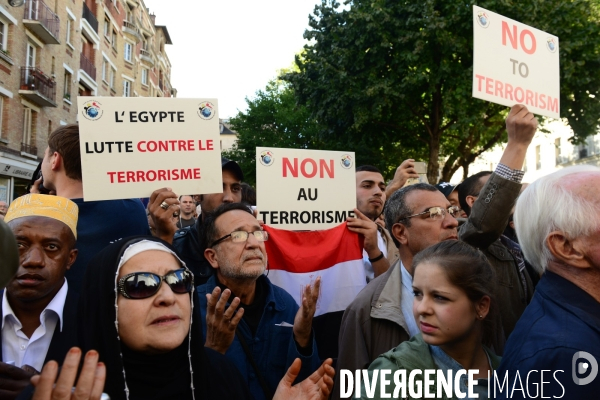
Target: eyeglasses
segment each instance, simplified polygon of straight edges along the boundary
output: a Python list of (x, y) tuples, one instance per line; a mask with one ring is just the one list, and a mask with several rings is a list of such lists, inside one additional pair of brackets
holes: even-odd
[(209, 247), (213, 247), (218, 244), (230, 237), (234, 243), (246, 242), (250, 234), (254, 235), (257, 241), (262, 242), (268, 240), (268, 233), (265, 231), (260, 230), (252, 232), (240, 231), (235, 231), (218, 239), (212, 243)]
[(174, 293), (180, 294), (189, 293), (194, 286), (193, 274), (188, 270), (184, 268), (172, 271), (163, 276), (147, 272), (137, 272), (129, 274), (118, 280), (118, 290), (125, 298), (132, 299), (143, 299), (151, 297), (158, 292), (164, 280)]
[(426, 215), (424, 214), (429, 214), (429, 218), (436, 220), (440, 220), (444, 219), (447, 213), (456, 218), (461, 209), (457, 206), (451, 206), (446, 209), (442, 207), (433, 207), (423, 212), (415, 214), (405, 217), (399, 219), (398, 222), (407, 219), (417, 216)]

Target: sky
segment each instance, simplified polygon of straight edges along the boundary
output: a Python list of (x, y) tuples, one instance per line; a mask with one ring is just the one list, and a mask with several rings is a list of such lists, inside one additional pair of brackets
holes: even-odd
[(268, 81), (276, 77), (279, 69), (291, 67), (295, 54), (300, 52), (306, 42), (302, 35), (308, 27), (308, 17), (321, 0), (223, 0), (209, 1), (187, 0), (144, 0), (146, 7), (156, 15), (156, 25), (166, 25), (173, 44), (165, 47), (172, 65), (171, 84), (177, 90), (177, 98), (218, 98), (219, 118), (229, 118), (246, 109), (246, 97), (253, 98), (256, 91), (265, 88)]

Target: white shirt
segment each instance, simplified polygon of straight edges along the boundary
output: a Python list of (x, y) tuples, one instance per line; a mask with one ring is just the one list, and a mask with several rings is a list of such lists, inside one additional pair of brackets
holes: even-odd
[(414, 293), (412, 287), (412, 277), (401, 261), (402, 285), (403, 287), (401, 293), (401, 309), (408, 328), (410, 337), (411, 337), (421, 332), (420, 331), (415, 320), (413, 311)]
[(60, 330), (62, 333), (63, 314), (63, 310), (68, 290), (68, 285), (65, 279), (64, 284), (44, 310), (40, 313), (40, 325), (29, 338), (22, 332), (22, 325), (14, 313), (7, 299), (6, 289), (4, 292), (2, 302), (2, 311), (3, 315), (2, 324), (2, 361), (18, 367), (25, 365), (29, 365), (38, 371), (42, 370), (43, 364), (57, 324), (60, 322)]
[[(363, 248), (363, 259), (365, 272), (367, 283), (374, 279), (374, 271), (367, 252)], [(378, 247), (387, 259), (387, 247), (385, 242), (378, 228), (377, 233)]]

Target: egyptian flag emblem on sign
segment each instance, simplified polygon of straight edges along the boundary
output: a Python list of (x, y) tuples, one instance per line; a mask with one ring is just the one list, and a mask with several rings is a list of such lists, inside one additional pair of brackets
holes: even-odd
[(343, 312), (356, 296), (366, 285), (365, 269), (363, 259), (363, 238), (359, 235), (348, 230), (345, 223), (328, 230), (297, 232), (278, 229), (264, 225), (264, 229), (269, 233), (269, 240), (265, 242), (269, 266), (268, 277), (272, 283), (282, 288), (292, 295), (296, 302), (300, 305), (301, 290), (306, 285), (314, 282), (317, 277), (321, 276), (321, 293), (315, 316), (339, 311)]

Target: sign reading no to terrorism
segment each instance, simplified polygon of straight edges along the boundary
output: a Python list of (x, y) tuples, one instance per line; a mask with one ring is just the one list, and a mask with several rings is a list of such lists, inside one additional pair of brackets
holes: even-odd
[(308, 150), (256, 147), (257, 204), (258, 216), (266, 224), (280, 229), (299, 230), (314, 230), (331, 228), (345, 222), (347, 216), (354, 216), (353, 210), (356, 206), (356, 186), (354, 152)]
[(222, 191), (222, 179), (220, 155), (219, 124), (216, 99), (78, 97), (78, 105), (84, 201), (149, 197), (154, 190), (164, 187), (171, 187), (175, 193), (182, 194), (216, 193)]
[(473, 97), (508, 106), (520, 103), (526, 105), (530, 112), (559, 119), (560, 111), (559, 42), (558, 37), (518, 22), (477, 6), (473, 6), (474, 53), (473, 76)]

